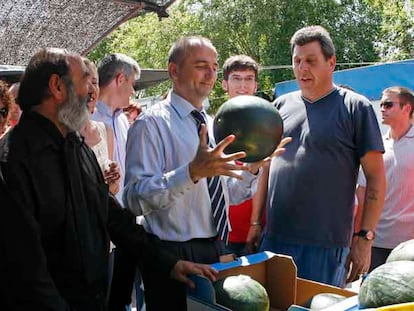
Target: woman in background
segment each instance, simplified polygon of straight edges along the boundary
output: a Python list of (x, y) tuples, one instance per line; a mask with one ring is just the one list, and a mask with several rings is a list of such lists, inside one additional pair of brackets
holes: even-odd
[[(120, 173), (118, 164), (113, 161), (113, 153), (114, 135), (112, 129), (107, 126), (102, 122), (99, 122), (88, 119), (87, 123), (80, 133), (84, 138), (85, 142), (94, 152), (103, 173), (105, 180), (109, 187), (109, 191), (114, 195), (119, 192)], [(99, 95), (99, 79), (96, 66), (90, 61), (84, 57), (84, 62), (90, 72), (91, 88), (89, 91), (88, 108), (91, 114), (94, 112)]]

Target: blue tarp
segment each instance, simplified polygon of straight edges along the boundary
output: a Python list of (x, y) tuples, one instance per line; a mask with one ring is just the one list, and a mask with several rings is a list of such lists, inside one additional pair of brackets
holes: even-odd
[[(404, 86), (414, 91), (414, 59), (376, 65), (368, 66), (334, 72), (334, 84), (343, 84), (349, 86), (359, 93), (362, 94), (372, 101), (381, 99), (382, 90), (391, 86)], [(275, 86), (275, 97), (299, 89), (297, 82), (293, 80), (276, 83)]]

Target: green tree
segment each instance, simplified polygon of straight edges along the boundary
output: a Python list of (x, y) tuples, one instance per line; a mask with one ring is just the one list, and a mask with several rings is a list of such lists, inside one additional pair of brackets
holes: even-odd
[[(260, 76), (260, 86), (266, 92), (271, 92), (275, 82), (293, 78), (291, 70), (287, 70), (285, 66), (291, 64), (290, 39), (296, 30), (305, 26), (318, 24), (324, 26), (331, 34), (337, 48), (338, 63), (377, 61), (378, 56), (373, 43), (378, 40), (380, 15), (378, 10), (369, 6), (365, 1), (303, 0), (292, 1), (288, 0), (236, 0), (232, 1), (222, 0), (204, 0), (198, 1), (186, 0), (187, 7), (193, 6), (199, 8), (194, 12), (199, 16), (203, 35), (212, 39), (220, 54), (221, 64), (228, 56), (236, 54), (247, 54), (253, 57), (264, 67), (274, 68), (275, 65), (282, 65), (280, 69), (263, 70)], [(216, 87), (211, 97), (214, 109), (223, 102), (223, 93), (220, 87)]]
[(380, 39), (376, 42), (376, 46), (383, 61), (389, 61), (402, 60), (414, 57), (414, 18), (413, 14), (414, 4), (414, 0), (397, 0), (393, 1), (383, 0), (366, 0), (373, 7), (380, 10), (382, 18), (380, 26)]
[[(170, 17), (160, 20), (156, 14), (147, 14), (130, 20), (121, 26), (108, 37), (105, 39), (88, 55), (92, 60), (97, 61), (107, 54), (116, 52), (125, 54), (137, 60), (142, 68), (162, 69), (166, 69), (168, 64), (167, 59), (169, 49), (176, 39), (183, 36), (200, 34), (200, 24), (196, 16), (190, 13), (179, 4), (173, 6), (170, 11)], [(164, 94), (172, 84), (166, 81), (160, 85), (141, 92), (140, 96), (159, 95)]]
[[(378, 5), (374, 5), (367, 0), (253, 0), (183, 0), (170, 7), (170, 17), (161, 21), (153, 14), (148, 14), (129, 21), (122, 26), (90, 53), (91, 58), (99, 58), (110, 52), (119, 52), (128, 54), (138, 60), (142, 67), (151, 68), (166, 68), (168, 49), (175, 40), (181, 36), (201, 34), (211, 39), (219, 52), (219, 66), (228, 57), (235, 54), (247, 54), (257, 60), (265, 69), (261, 71), (259, 79), (260, 90), (272, 95), (274, 83), (293, 78), (292, 71), (288, 68), (291, 62), (291, 57), (289, 41), (295, 31), (303, 26), (319, 24), (325, 27), (331, 34), (337, 49), (338, 63), (353, 63), (377, 61), (379, 57), (374, 43), (379, 44), (382, 24), (382, 10)], [(221, 75), (210, 97), (213, 113), (226, 99), (220, 83)], [(162, 94), (171, 84), (167, 84), (145, 91), (145, 95)]]

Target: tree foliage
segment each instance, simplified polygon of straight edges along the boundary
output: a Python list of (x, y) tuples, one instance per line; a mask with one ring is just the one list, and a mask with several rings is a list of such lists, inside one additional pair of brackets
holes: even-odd
[(414, 56), (414, 19), (413, 15), (414, 11), (414, 0), (397, 0), (393, 1), (383, 0), (368, 0), (367, 2), (373, 7), (377, 9), (381, 12), (380, 39), (376, 42), (376, 46), (383, 61), (401, 60), (411, 58)]
[[(221, 66), (226, 58), (235, 54), (247, 54), (257, 60), (265, 68), (261, 71), (259, 84), (262, 91), (271, 95), (274, 83), (293, 78), (291, 70), (283, 68), (291, 64), (291, 57), (289, 40), (296, 30), (304, 26), (320, 24), (329, 31), (336, 46), (338, 63), (355, 63), (379, 61), (379, 52), (388, 56), (390, 50), (396, 51), (388, 42), (393, 41), (405, 47), (398, 50), (399, 56), (403, 51), (407, 55), (411, 53), (413, 47), (406, 42), (410, 37), (402, 33), (403, 26), (408, 27), (408, 13), (400, 13), (401, 25), (386, 42), (382, 40), (385, 33), (391, 33), (386, 26), (391, 19), (384, 13), (388, 11), (391, 17), (397, 10), (396, 0), (390, 6), (386, 0), (267, 0), (181, 0), (170, 8), (170, 17), (161, 21), (152, 13), (128, 21), (91, 52), (90, 58), (97, 59), (110, 52), (120, 52), (135, 57), (142, 67), (151, 68), (166, 68), (168, 51), (173, 42), (181, 36), (199, 34), (210, 38), (219, 52), (219, 65)], [(226, 100), (220, 81), (216, 85), (210, 97), (213, 111)], [(145, 94), (163, 93), (171, 84), (165, 84), (155, 89), (149, 90)]]

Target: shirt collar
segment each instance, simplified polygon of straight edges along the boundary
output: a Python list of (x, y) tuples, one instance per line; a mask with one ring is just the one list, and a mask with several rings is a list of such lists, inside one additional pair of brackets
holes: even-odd
[[(414, 138), (414, 126), (411, 124), (409, 129), (404, 136), (401, 137), (400, 140), (403, 138)], [(389, 140), (393, 139), (391, 137), (391, 130), (389, 129), (386, 134), (385, 136), (385, 140)]]
[[(167, 98), (171, 104), (172, 106), (177, 112), (181, 118), (185, 118), (189, 115), (190, 115), (192, 111), (196, 109), (191, 103), (183, 98), (173, 91), (170, 91), (170, 92)], [(200, 112), (206, 115), (206, 110), (205, 112), (204, 106)]]
[(122, 109), (117, 109), (112, 115), (112, 111), (107, 104), (102, 101), (100, 101), (98, 100), (97, 104), (96, 109), (105, 116), (108, 117), (116, 116), (122, 113)]

